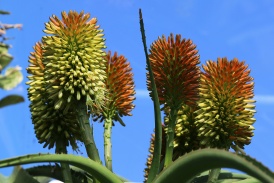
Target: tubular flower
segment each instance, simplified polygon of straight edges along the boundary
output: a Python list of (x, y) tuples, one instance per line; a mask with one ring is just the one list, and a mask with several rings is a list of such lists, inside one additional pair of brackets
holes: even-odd
[(202, 65), (205, 72), (201, 74), (200, 99), (198, 103), (199, 108), (196, 112), (196, 124), (198, 128), (198, 135), (200, 138), (202, 144), (207, 146), (228, 149), (233, 143), (242, 148), (244, 145), (248, 145), (251, 141), (253, 134), (254, 127), (252, 126), (255, 121), (253, 117), (255, 112), (254, 108), (255, 108), (253, 97), (254, 96), (253, 91), (254, 83), (252, 82), (253, 78), (249, 76), (251, 70), (247, 70), (248, 66), (243, 62), (239, 62), (236, 58), (230, 61), (225, 58), (218, 58), (217, 63), (209, 60), (206, 65)]
[(89, 99), (94, 102), (89, 106), (98, 109), (102, 108), (101, 101), (103, 100), (105, 91), (105, 80), (106, 76), (105, 69), (106, 62), (104, 58), (105, 52), (101, 49), (105, 48), (105, 44), (102, 32), (103, 30), (98, 29), (97, 21), (96, 17), (89, 20), (90, 14), (78, 13), (74, 11), (71, 11), (67, 14), (62, 11), (62, 20), (53, 15), (48, 23), (46, 23), (44, 32), (50, 35), (42, 37), (44, 54), (43, 57), (43, 61), (45, 65), (45, 71), (44, 76), (46, 83), (46, 91), (54, 103), (54, 109), (62, 109), (66, 113), (73, 101), (78, 101), (82, 98)]
[[(200, 73), (199, 67), (196, 65), (200, 63), (199, 60), (198, 50), (194, 49), (197, 47), (189, 40), (181, 39), (181, 35), (177, 35), (174, 39), (173, 33), (167, 39), (163, 36), (154, 42), (151, 47), (149, 57), (151, 64), (152, 71), (154, 75), (156, 85), (160, 104), (163, 104), (172, 108), (178, 108), (182, 106), (182, 104), (187, 104), (191, 106), (195, 106), (195, 102), (198, 98), (199, 73)], [(152, 97), (151, 86), (150, 78), (147, 72), (147, 85), (150, 92), (150, 96)]]
[(29, 80), (27, 83), (29, 85), (28, 92), (28, 97), (31, 103), (30, 105), (30, 109), (32, 117), (32, 122), (34, 125), (35, 132), (39, 143), (44, 143), (44, 147), (52, 148), (60, 136), (65, 137), (67, 142), (67, 146), (71, 144), (73, 149), (77, 149), (76, 141), (80, 140), (79, 127), (77, 122), (75, 113), (69, 110), (67, 114), (65, 115), (60, 111), (54, 109), (53, 101), (49, 99), (48, 95), (45, 91), (45, 84), (44, 75), (45, 67), (42, 60), (43, 56), (42, 44), (37, 42), (34, 48), (34, 52), (31, 52), (29, 59), (30, 66), (26, 69), (30, 75), (28, 76)]
[[(107, 90), (106, 94), (105, 107), (108, 110), (103, 112), (106, 113), (112, 113), (107, 116), (112, 116), (114, 120), (119, 121), (123, 125), (124, 125), (120, 117), (125, 116), (131, 116), (131, 111), (134, 107), (133, 100), (135, 100), (134, 93), (135, 95), (133, 76), (132, 69), (129, 63), (125, 57), (121, 55), (119, 57), (116, 51), (112, 57), (110, 50), (105, 57), (106, 63), (106, 73), (107, 75), (105, 83)], [(96, 118), (101, 118), (101, 122), (106, 116), (106, 114), (102, 114)]]

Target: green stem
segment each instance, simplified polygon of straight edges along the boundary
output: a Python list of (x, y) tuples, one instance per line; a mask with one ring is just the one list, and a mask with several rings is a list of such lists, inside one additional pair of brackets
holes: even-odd
[(77, 102), (77, 111), (78, 119), (77, 117), (80, 126), (81, 136), (82, 134), (82, 139), (84, 143), (87, 153), (88, 157), (96, 162), (101, 163), (102, 163), (100, 159), (98, 150), (95, 143), (93, 135), (93, 129), (89, 121), (89, 116), (87, 113), (86, 102), (83, 100)]
[(246, 154), (243, 149), (242, 149), (237, 145), (231, 145), (231, 146), (237, 154), (241, 154), (240, 153), (244, 155)]
[[(62, 174), (63, 174), (64, 183), (73, 183), (72, 179), (71, 172), (69, 165), (70, 164), (64, 163), (60, 163), (61, 165)], [(54, 153), (59, 154), (67, 154), (66, 144), (65, 143), (64, 138), (60, 137), (56, 143), (56, 152)]]
[(174, 135), (175, 127), (177, 116), (178, 110), (174, 108), (171, 108), (171, 110), (169, 114), (169, 121), (167, 127), (168, 131), (167, 129), (166, 147), (165, 159), (164, 168), (168, 167), (172, 162), (173, 155), (174, 143)]
[(104, 155), (106, 167), (111, 171), (112, 171), (112, 145), (111, 141), (112, 125), (112, 119), (111, 117), (107, 117), (105, 120), (104, 127)]
[(144, 26), (141, 9), (139, 9), (140, 27), (142, 39), (146, 60), (147, 65), (150, 77), (150, 80), (152, 88), (152, 94), (154, 107), (155, 123), (155, 134), (154, 149), (152, 162), (147, 181), (149, 183), (155, 178), (159, 171), (160, 165), (161, 152), (162, 144), (162, 129), (161, 116), (160, 105), (156, 86), (151, 66), (147, 51), (146, 40)]

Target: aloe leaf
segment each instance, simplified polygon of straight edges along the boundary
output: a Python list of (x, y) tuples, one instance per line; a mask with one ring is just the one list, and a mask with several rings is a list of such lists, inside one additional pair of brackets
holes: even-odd
[[(62, 171), (60, 166), (46, 165), (42, 165), (44, 166), (37, 166), (25, 169), (29, 174), (35, 177), (40, 176), (50, 177), (64, 182), (63, 176), (62, 175)], [(91, 183), (92, 181), (92, 177), (91, 175), (87, 175), (84, 171), (77, 169), (74, 167), (70, 167), (71, 169), (71, 173), (73, 182), (82, 182)]]
[(40, 183), (49, 183), (52, 179), (48, 177), (33, 177)]
[(18, 95), (9, 95), (5, 97), (0, 100), (0, 108), (10, 105), (19, 103), (24, 101), (24, 98), (22, 96)]
[(156, 86), (151, 66), (147, 51), (146, 38), (145, 34), (143, 18), (142, 17), (142, 13), (141, 9), (139, 9), (140, 27), (143, 45), (147, 64), (150, 77), (152, 89), (152, 94), (154, 107), (155, 123), (155, 136), (154, 147), (153, 158), (150, 170), (149, 171), (147, 182), (150, 183), (155, 177), (158, 174), (160, 166), (161, 151), (162, 145), (162, 129), (161, 116), (160, 105)]
[[(215, 181), (216, 183), (219, 182), (221, 182), (220, 183), (225, 181), (236, 182), (236, 181), (238, 182), (242, 180), (249, 180), (254, 178), (246, 174), (235, 173), (233, 172), (221, 170), (221, 173), (220, 173), (217, 181)], [(192, 180), (186, 183), (203, 183), (207, 182), (209, 176), (209, 172), (207, 171), (204, 172), (198, 176), (197, 176)]]
[(212, 149), (204, 149), (200, 150), (194, 151), (179, 158), (175, 161), (167, 168), (160, 173), (153, 182), (157, 183), (174, 182), (187, 182), (195, 176), (200, 173), (209, 169), (216, 168), (231, 168), (239, 170), (244, 172), (263, 182), (274, 182), (274, 174), (260, 163), (255, 160), (250, 158), (246, 156), (242, 157), (240, 156), (224, 150)]
[(15, 166), (13, 171), (11, 175), (7, 180), (7, 183), (27, 183), (25, 182), (30, 183), (39, 183), (38, 181), (31, 176), (23, 169), (19, 166)]
[(20, 67), (16, 67), (14, 68), (9, 68), (7, 69), (5, 74), (4, 76), (0, 76), (0, 88), (7, 90), (9, 90), (17, 86), (23, 79), (22, 72), (21, 74)]
[(4, 175), (0, 174), (0, 182), (2, 183), (6, 183), (7, 179)]
[(101, 182), (116, 183), (122, 182), (121, 179), (105, 167), (99, 163), (96, 162), (88, 158), (84, 158), (84, 157), (66, 154), (33, 154), (31, 155), (27, 155), (8, 159), (2, 160), (0, 162), (0, 168), (5, 167), (19, 165), (34, 163), (47, 162), (62, 162), (70, 164), (83, 170), (89, 173), (95, 177), (95, 178)]

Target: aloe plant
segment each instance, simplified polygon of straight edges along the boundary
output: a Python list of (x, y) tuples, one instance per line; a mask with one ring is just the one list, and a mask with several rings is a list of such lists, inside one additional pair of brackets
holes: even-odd
[[(125, 126), (122, 117), (131, 115), (135, 93), (132, 70), (125, 57), (117, 53), (105, 52), (105, 40), (96, 18), (89, 19), (90, 15), (83, 12), (61, 12), (61, 19), (54, 15), (46, 24), (45, 35), (34, 47), (34, 52), (31, 53), (27, 70), (29, 74), (28, 89), (32, 119), (36, 136), (44, 148), (56, 148), (56, 154), (33, 154), (0, 160), (0, 167), (16, 166), (15, 173), (9, 178), (0, 176), (1, 182), (42, 182), (48, 179), (38, 180), (40, 176), (57, 179), (66, 182), (130, 182), (112, 172), (112, 145), (111, 140), (113, 127), (116, 121)], [(254, 85), (247, 65), (242, 61), (236, 59), (218, 58), (216, 62), (211, 60), (201, 67), (198, 52), (194, 43), (189, 39), (184, 39), (180, 34), (160, 37), (147, 49), (144, 25), (141, 9), (139, 10), (141, 35), (147, 64), (147, 84), (154, 106), (155, 122), (155, 132), (152, 136), (144, 181), (150, 183), (182, 182), (186, 183), (237, 182), (274, 182), (274, 173), (259, 162), (245, 154), (243, 150), (244, 146), (249, 145), (253, 136), (255, 105), (253, 89)], [(93, 136), (93, 127), (89, 120), (92, 116), (94, 121), (102, 122), (104, 126), (104, 165), (102, 161)], [(70, 146), (77, 151), (77, 143), (84, 143), (89, 158), (67, 154), (66, 146)], [(21, 169), (20, 165), (53, 161), (54, 165), (37, 166), (26, 169)], [(245, 172), (241, 174), (221, 170), (221, 168), (231, 168)], [(164, 119), (160, 118), (163, 111)]]

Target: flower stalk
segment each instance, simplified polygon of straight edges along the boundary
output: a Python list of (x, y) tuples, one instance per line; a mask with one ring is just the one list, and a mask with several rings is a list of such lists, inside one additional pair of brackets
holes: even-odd
[(95, 143), (93, 135), (93, 129), (89, 121), (89, 115), (87, 111), (87, 107), (85, 101), (86, 100), (79, 100), (81, 101), (77, 102), (77, 109), (76, 107), (77, 115), (77, 119), (80, 126), (80, 132), (82, 136), (83, 141), (85, 146), (88, 157), (96, 162), (101, 163), (98, 150)]
[[(63, 179), (65, 183), (73, 183), (71, 173), (70, 167), (68, 163), (63, 162), (59, 163), (61, 164), (61, 168), (63, 176)], [(66, 143), (65, 139), (61, 137), (60, 137), (56, 143), (56, 154), (67, 154)]]
[(167, 137), (166, 147), (166, 151), (164, 164), (164, 168), (168, 167), (172, 162), (173, 157), (174, 143), (175, 125), (176, 123), (178, 110), (173, 108), (172, 108), (170, 113), (169, 114), (169, 123), (167, 127), (167, 133), (166, 137)]
[(105, 119), (104, 124), (104, 154), (105, 164), (107, 168), (111, 171), (112, 171), (112, 145), (111, 141), (112, 125), (113, 122), (111, 116), (109, 116)]

